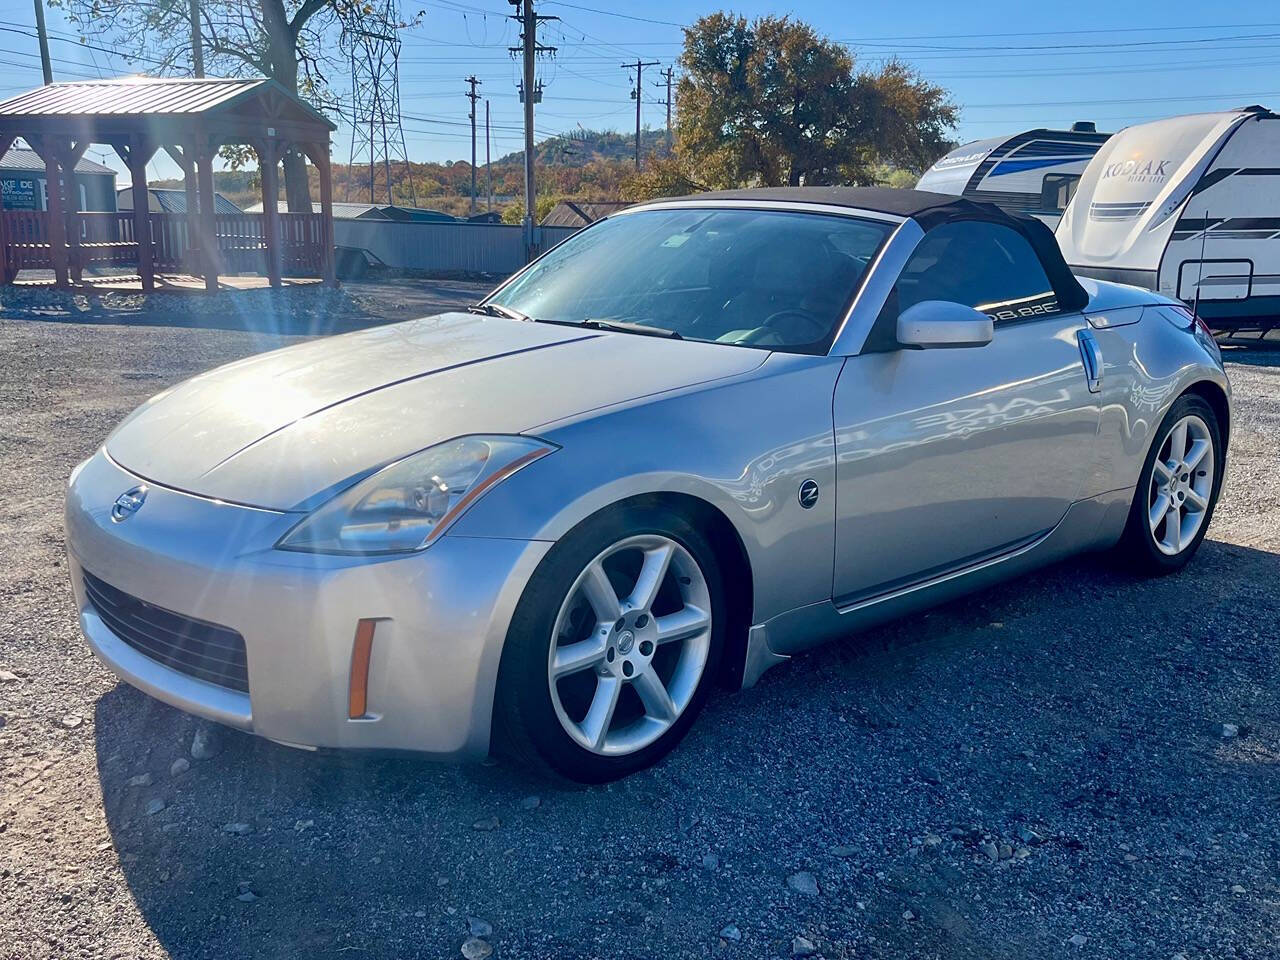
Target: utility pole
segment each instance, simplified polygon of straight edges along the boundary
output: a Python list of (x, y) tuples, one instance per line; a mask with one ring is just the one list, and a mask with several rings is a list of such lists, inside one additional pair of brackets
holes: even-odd
[(532, 260), (535, 254), (534, 225), (536, 201), (534, 157), (534, 99), (540, 99), (540, 89), (535, 82), (535, 61), (538, 54), (554, 54), (556, 47), (538, 45), (536, 36), (538, 23), (560, 19), (554, 16), (540, 16), (535, 13), (533, 0), (508, 0), (518, 11), (512, 18), (521, 24), (521, 46), (509, 48), (510, 52), (523, 56), (521, 94), (524, 112), (524, 140), (525, 208), (523, 226), (527, 260)]
[(644, 67), (660, 65), (658, 61), (644, 62), (638, 59), (633, 63), (625, 63), (621, 65), (623, 69), (636, 71), (636, 83), (631, 95), (636, 101), (635, 155), (635, 169), (639, 171), (641, 162), (640, 149), (642, 90), (642, 72)]
[(44, 9), (42, 0), (34, 0), (34, 5), (43, 75), (44, 84), (49, 85), (53, 83), (53, 79)]
[[(672, 151), (672, 130), (671, 125), (673, 68), (669, 66), (666, 70), (660, 71), (660, 75), (665, 78), (666, 96), (663, 102), (666, 108), (666, 146), (668, 156)], [(659, 87), (663, 86), (663, 81), (655, 82), (655, 86)]]
[(486, 97), (485, 135), (486, 176), (487, 204), (487, 212), (492, 214), (493, 198), (491, 167), (490, 144), (490, 108), (489, 101)]
[(465, 80), (470, 86), (470, 90), (466, 95), (470, 102), (469, 118), (471, 123), (471, 180), (470, 203), (470, 215), (474, 216), (476, 212), (476, 102), (479, 98), (476, 87), (482, 82), (472, 75)]
[(193, 67), (194, 77), (203, 78), (205, 73), (201, 32), (200, 28), (198, 0), (189, 0), (189, 12)]

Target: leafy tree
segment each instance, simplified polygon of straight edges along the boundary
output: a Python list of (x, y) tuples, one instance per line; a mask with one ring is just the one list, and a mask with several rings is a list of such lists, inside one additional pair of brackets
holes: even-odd
[[(340, 13), (360, 0), (201, 0), (199, 7), (201, 32), (206, 65), (210, 75), (271, 77), (290, 92), (315, 98), (325, 86), (324, 68), (336, 62), (332, 32)], [(193, 74), (189, 5), (183, 0), (50, 0), (64, 7), (69, 18), (82, 33), (107, 34), (123, 56), (134, 59), (155, 75)], [(289, 210), (309, 209), (308, 180), (304, 157), (291, 151), (283, 160)], [(223, 153), (236, 168), (251, 157), (247, 150), (232, 146)]]
[(787, 17), (761, 17), (749, 23), (745, 18), (722, 12), (701, 18), (685, 31), (685, 45), (681, 60), (683, 74), (678, 87), (677, 151), (708, 186), (825, 184), (839, 182), (867, 183), (877, 161), (918, 170), (949, 146), (945, 133), (956, 124), (957, 112), (944, 89), (929, 83), (901, 63), (891, 62), (876, 72), (857, 71), (850, 50), (819, 35), (811, 26)]
[(869, 184), (908, 189), (913, 188), (919, 178), (919, 172), (901, 168), (887, 163), (877, 163), (869, 171)]
[[(536, 211), (535, 222), (541, 222), (563, 197), (543, 193), (536, 195)], [(519, 200), (504, 208), (502, 218), (504, 223), (511, 224), (519, 224), (523, 222), (524, 214), (524, 200)]]
[(628, 176), (620, 186), (618, 196), (624, 201), (639, 202), (662, 197), (683, 196), (704, 191), (708, 188), (693, 178), (681, 154), (674, 152), (664, 155), (652, 154), (646, 159), (642, 169)]

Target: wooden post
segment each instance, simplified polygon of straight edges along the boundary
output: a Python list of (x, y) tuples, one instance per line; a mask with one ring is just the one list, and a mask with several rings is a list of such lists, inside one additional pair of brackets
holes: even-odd
[(138, 252), (138, 267), (143, 293), (154, 292), (155, 283), (154, 262), (154, 242), (151, 229), (151, 214), (149, 208), (149, 193), (146, 167), (155, 150), (154, 145), (146, 143), (139, 137), (130, 138), (128, 154), (128, 164), (132, 186), (134, 235)]
[(194, 145), (185, 144), (183, 150), (183, 174), (186, 212), (186, 250), (184, 254), (184, 263), (189, 264), (188, 271), (194, 273), (199, 271), (199, 258), (202, 254), (199, 237), (199, 198), (194, 158)]
[(46, 210), (46, 231), (50, 249), (50, 257), (55, 277), (55, 286), (65, 289), (68, 285), (68, 253), (66, 247), (65, 224), (58, 156), (59, 151), (51, 138), (39, 137), (30, 142), (45, 162), (47, 203)]
[(68, 142), (58, 144), (59, 161), (70, 196), (66, 198), (67, 211), (64, 219), (69, 225), (67, 232), (68, 258), (69, 269), (72, 282), (78, 284), (82, 281), (83, 271), (82, 252), (80, 246), (80, 235), (81, 219), (78, 213), (78, 184), (75, 177), (75, 168), (89, 145), (88, 141), (83, 141), (78, 145)]
[(281, 257), (279, 228), (277, 163), (280, 153), (279, 144), (274, 139), (268, 138), (256, 147), (258, 155), (263, 203), (263, 230), (264, 234), (267, 276), (272, 287), (281, 287)]
[(164, 147), (167, 153), (182, 170), (185, 200), (185, 244), (182, 250), (182, 268), (188, 272), (193, 273), (199, 272), (199, 259), (200, 253), (198, 216), (199, 212), (198, 191), (194, 165), (195, 149), (193, 142), (185, 139), (181, 144), (176, 144)]
[[(0, 209), (0, 285), (11, 285), (16, 276), (16, 271), (11, 269), (12, 260), (8, 237), (7, 220), (2, 209)], [(12, 136), (2, 136), (0, 140), (0, 157), (7, 153), (16, 138)]]
[(206, 291), (212, 293), (217, 291), (221, 257), (218, 246), (213, 178), (213, 154), (215, 147), (211, 144), (201, 144), (196, 157), (199, 203), (199, 216), (202, 247), (202, 271), (204, 275)]
[(321, 201), (321, 220), (320, 241), (322, 246), (321, 255), (321, 273), (324, 284), (331, 287), (336, 286), (335, 255), (335, 246), (333, 228), (332, 172), (331, 168), (329, 147), (327, 143), (309, 145), (308, 152), (319, 173)]

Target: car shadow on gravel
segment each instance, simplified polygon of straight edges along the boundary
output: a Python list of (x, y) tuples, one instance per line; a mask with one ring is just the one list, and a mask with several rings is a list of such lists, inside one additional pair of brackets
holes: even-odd
[(552, 785), (506, 764), (451, 766), (406, 759), (302, 752), (220, 729), (212, 759), (189, 760), (197, 721), (120, 683), (97, 703), (96, 750), (108, 825), (131, 892), (152, 931), (171, 956), (450, 957), (476, 931), (504, 957), (790, 956), (793, 936), (804, 935), (823, 956), (1074, 957), (1082, 935), (1109, 957), (1212, 955), (1227, 941), (1248, 957), (1269, 950), (1267, 924), (1244, 913), (1246, 898), (1275, 886), (1263, 855), (1280, 836), (1273, 809), (1280, 740), (1273, 690), (1279, 678), (1271, 587), (1280, 575), (1280, 555), (1209, 541), (1184, 573), (1150, 582), (1085, 557), (836, 643), (772, 671), (751, 691), (714, 697), (690, 736), (665, 763), (616, 784), (586, 790)]
[(362, 283), (334, 289), (312, 284), (281, 289), (225, 290), (212, 295), (201, 293), (157, 293), (148, 295), (105, 292), (90, 293), (42, 288), (0, 288), (0, 317), (49, 323), (184, 327), (238, 331), (269, 335), (326, 335), (453, 310), (461, 310), (488, 292), (488, 285), (454, 281), (389, 280), (377, 283)]
[(42, 289), (0, 290), (0, 317), (52, 323), (182, 327), (227, 330), (276, 335), (316, 335), (331, 334), (387, 322), (387, 318), (343, 290), (311, 286), (277, 290), (224, 291), (214, 294), (90, 294)]

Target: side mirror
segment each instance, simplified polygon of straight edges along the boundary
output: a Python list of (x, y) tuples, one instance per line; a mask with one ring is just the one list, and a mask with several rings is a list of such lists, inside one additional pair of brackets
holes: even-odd
[(898, 342), (906, 347), (921, 348), (947, 348), (985, 346), (992, 341), (994, 333), (993, 322), (990, 317), (968, 306), (953, 302), (932, 300), (917, 303), (903, 311), (898, 318), (896, 334)]

